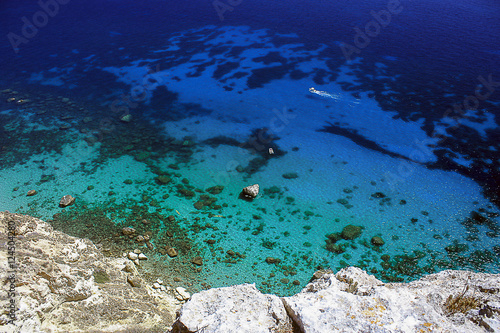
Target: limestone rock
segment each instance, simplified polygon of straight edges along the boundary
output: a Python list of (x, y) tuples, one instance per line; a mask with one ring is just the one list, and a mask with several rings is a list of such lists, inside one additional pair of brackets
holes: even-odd
[(256, 184), (249, 186), (245, 187), (242, 191), (242, 193), (245, 197), (253, 199), (258, 196), (259, 190), (259, 185), (257, 184)]
[(446, 314), (443, 303), (449, 295), (459, 295), (467, 284), (473, 289), (476, 296), (500, 306), (500, 295), (493, 296), (485, 291), (490, 287), (500, 285), (500, 275), (473, 273), (461, 271), (446, 271), (424, 277), (420, 280), (409, 283), (399, 283), (385, 284), (358, 268), (350, 267), (340, 271), (336, 274), (327, 273), (310, 283), (297, 295), (282, 298), (287, 311), (303, 332), (317, 333), (342, 331), (347, 333), (368, 332), (414, 332), (431, 330), (437, 332), (487, 332), (472, 321), (483, 321), (493, 329), (500, 329), (500, 316), (478, 319), (477, 314), (478, 310), (472, 310), (466, 315), (476, 319), (458, 322)]
[(137, 274), (137, 269), (136, 269), (134, 264), (130, 261), (127, 261), (124, 268), (123, 267), (123, 271), (130, 273)]
[(59, 207), (63, 208), (74, 204), (76, 199), (70, 195), (66, 195), (62, 197), (59, 204)]
[(128, 258), (133, 261), (137, 259), (138, 259), (138, 254), (137, 254), (133, 252), (129, 252), (128, 254)]
[(186, 290), (185, 288), (181, 287), (177, 287), (175, 290), (178, 295), (177, 299), (180, 300), (187, 300), (192, 296)]
[[(394, 333), (423, 331), (459, 333), (468, 332), (500, 332), (500, 275), (477, 273), (462, 271), (446, 271), (426, 276), (420, 280), (409, 283), (397, 283), (385, 284), (358, 268), (349, 267), (335, 274), (331, 271), (317, 271), (311, 282), (299, 293), (293, 296), (281, 298), (282, 304), (275, 301), (277, 296), (261, 294), (253, 285), (242, 285), (208, 290), (192, 295), (191, 299), (181, 308), (180, 315), (173, 328), (173, 333), (211, 332), (238, 333), (243, 332), (301, 332), (310, 333), (341, 332), (350, 333), (367, 332)], [(470, 288), (468, 296), (477, 297), (479, 306), (465, 313), (450, 314), (445, 307), (446, 300), (450, 295), (457, 296), (462, 294), (466, 285)], [(293, 330), (289, 325), (292, 321), (299, 330)]]
[(265, 295), (256, 289), (255, 284), (246, 284), (230, 287), (226, 287), (206, 290), (192, 295), (190, 300), (182, 307), (179, 317), (173, 328), (173, 332), (180, 332), (229, 333), (258, 333), (281, 332), (292, 332), (290, 319), (287, 315), (282, 303), (278, 297), (273, 295)]
[(141, 287), (142, 283), (141, 279), (140, 279), (136, 276), (129, 276), (131, 275), (127, 276), (127, 281), (132, 287), (139, 288)]
[[(147, 288), (132, 288), (127, 282), (127, 273), (123, 270), (126, 262), (125, 258), (106, 258), (89, 239), (79, 239), (55, 230), (48, 224), (38, 219), (23, 215), (0, 212), (0, 225), (5, 226), (14, 223), (16, 230), (16, 262), (17, 266), (16, 279), (16, 327), (4, 324), (10, 320), (6, 311), (0, 311), (0, 331), (21, 333), (32, 332), (51, 332), (55, 333), (72, 332), (145, 332), (158, 331), (165, 332), (172, 325), (178, 308), (174, 297), (162, 292), (162, 298), (150, 295)], [(8, 272), (7, 251), (0, 251), (0, 272)], [(0, 228), (0, 244), (6, 244), (8, 240), (5, 228)], [(95, 283), (103, 275), (110, 279), (105, 283)], [(136, 278), (143, 283), (141, 276)]]
[[(152, 281), (145, 282), (127, 258), (106, 258), (88, 239), (78, 239), (54, 230), (49, 224), (29, 216), (0, 212), (0, 225), (16, 225), (16, 270), (15, 283), (17, 308), (15, 328), (6, 324), (9, 320), (8, 311), (0, 311), (0, 326), (17, 333), (31, 332), (172, 332), (276, 333), (305, 332), (309, 333), (338, 332), (446, 332), (455, 333), (472, 332), (500, 332), (500, 275), (451, 270), (429, 275), (411, 283), (395, 283), (385, 284), (358, 268), (349, 267), (335, 274), (331, 271), (316, 272), (311, 282), (299, 293), (293, 296), (280, 298), (276, 296), (262, 294), (252, 285), (247, 284), (207, 290), (191, 295), (182, 287), (176, 288), (174, 295), (160, 291), (169, 290), (159, 282), (151, 289)], [(445, 305), (449, 296), (475, 298), (477, 305), (462, 312), (451, 312)], [(0, 272), (10, 270), (7, 251), (0, 251)], [(180, 308), (176, 299), (188, 302), (180, 309), (178, 318), (170, 331), (175, 313)], [(0, 228), (0, 244), (6, 244), (8, 240), (5, 229)], [(181, 281), (176, 276), (173, 281)]]

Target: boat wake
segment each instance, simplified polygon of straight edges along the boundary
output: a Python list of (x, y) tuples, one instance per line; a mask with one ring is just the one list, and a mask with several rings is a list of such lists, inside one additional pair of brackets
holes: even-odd
[[(324, 97), (333, 99), (337, 101), (344, 101), (341, 95), (339, 94), (332, 94), (325, 91), (321, 91), (317, 90), (313, 87), (309, 88), (309, 90), (310, 92), (318, 95)], [(355, 101), (353, 102), (349, 102), (347, 103), (354, 104), (360, 104), (360, 102), (359, 101)]]

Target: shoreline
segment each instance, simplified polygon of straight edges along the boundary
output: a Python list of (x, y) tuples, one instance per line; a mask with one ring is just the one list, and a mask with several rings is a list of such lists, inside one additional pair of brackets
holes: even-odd
[[(326, 270), (316, 272), (311, 280), (301, 292), (291, 296), (279, 297), (272, 294), (263, 294), (255, 288), (255, 283), (208, 289), (191, 295), (184, 289), (156, 280), (144, 274), (141, 262), (134, 264), (131, 259), (106, 257), (90, 240), (72, 237), (55, 230), (47, 223), (30, 216), (0, 212), (2, 224), (1, 242), (7, 245), (9, 225), (15, 224), (14, 248), (15, 264), (13, 286), (15, 295), (11, 298), (19, 308), (15, 311), (17, 330), (12, 327), (5, 311), (0, 317), (1, 325), (9, 332), (122, 332), (134, 329), (144, 332), (194, 332), (204, 326), (206, 332), (293, 332), (324, 332), (335, 327), (347, 332), (365, 329), (385, 328), (384, 332), (394, 332), (404, 329), (428, 328), (452, 331), (486, 332), (490, 329), (500, 329), (500, 274), (475, 273), (464, 271), (442, 271), (409, 283), (383, 283), (359, 268), (349, 267), (336, 273)], [(1, 268), (14, 267), (14, 262), (8, 260), (6, 248), (1, 250), (0, 257)], [(472, 305), (460, 305), (457, 310), (452, 301), (467, 297), (473, 301)], [(263, 302), (269, 302), (270, 308), (262, 307)], [(244, 320), (249, 327), (239, 327)], [(349, 299), (349, 306), (342, 306)]]

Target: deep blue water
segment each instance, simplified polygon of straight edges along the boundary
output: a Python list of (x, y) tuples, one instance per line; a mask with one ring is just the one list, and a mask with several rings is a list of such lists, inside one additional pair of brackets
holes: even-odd
[[(65, 4), (50, 2), (51, 17), (34, 1), (3, 1), (0, 5), (0, 87), (3, 91), (0, 110), (14, 110), (2, 116), (0, 166), (5, 172), (44, 152), (52, 153), (55, 160), (62, 152), (62, 145), (81, 135), (91, 147), (101, 140), (103, 145), (78, 164), (91, 180), (95, 171), (108, 160), (130, 155), (160, 177), (169, 163), (160, 160), (171, 153), (194, 188), (197, 179), (204, 179), (191, 168), (209, 158), (208, 150), (216, 149), (218, 156), (237, 146), (251, 151), (251, 137), (266, 146), (253, 152), (259, 156), (242, 169), (241, 181), (252, 182), (273, 167), (267, 146), (274, 148), (273, 158), (284, 159), (295, 151), (290, 148), (313, 149), (304, 142), (324, 144), (326, 139), (342, 140), (346, 153), (338, 152), (334, 142), (324, 156), (340, 156), (347, 165), (366, 165), (368, 182), (380, 184), (383, 174), (394, 193), (388, 196), (407, 195), (408, 184), (423, 185), (420, 171), (406, 173), (403, 169), (409, 162), (412, 170), (435, 171), (437, 176), (429, 181), (429, 190), (414, 194), (449, 218), (436, 218), (444, 231), (453, 223), (464, 226), (463, 238), (451, 237), (445, 245), (463, 242), (487, 252), (475, 255), (488, 266), (475, 265), (453, 256), (455, 251), (440, 249), (451, 263), (435, 263), (422, 270), (401, 268), (400, 261), (391, 266), (394, 272), (385, 274), (365, 262), (363, 268), (370, 269), (381, 278), (407, 279), (445, 268), (464, 268), (498, 272), (498, 262), (490, 258), (498, 253), (500, 189), (500, 3), (491, 1), (314, 1), (153, 1), (69, 1)], [(291, 121), (293, 130), (266, 138), (267, 115), (256, 110), (286, 107), (307, 116), (303, 126), (312, 132), (299, 134), (301, 125)], [(170, 138), (180, 139), (181, 127), (206, 118), (224, 122), (206, 125), (213, 130), (199, 131), (197, 137), (186, 136), (197, 144), (192, 150), (176, 146)], [(457, 194), (454, 202), (439, 196), (438, 180), (449, 176), (472, 182), (456, 187), (474, 199)], [(357, 263), (349, 257), (324, 259), (327, 255), (316, 252), (317, 261), (311, 261), (300, 282), (318, 265), (337, 267)], [(46, 217), (58, 210), (41, 205), (39, 210), (16, 200), (4, 208)], [(363, 199), (345, 214), (342, 226), (361, 223)], [(297, 161), (297, 169), (287, 161), (279, 165), (285, 171), (302, 171), (317, 166)], [(313, 192), (303, 190), (296, 193), (302, 209), (306, 209)], [(243, 123), (249, 125), (248, 140), (229, 134)], [(71, 139), (63, 134), (57, 119), (67, 121), (76, 132)], [(18, 123), (32, 122), (38, 125), (31, 131), (7, 130)], [(325, 235), (335, 230), (318, 231), (314, 239), (324, 250)], [(36, 32), (23, 27), (27, 21), (41, 20)], [(160, 198), (160, 193), (142, 188), (135, 193)], [(364, 176), (363, 170), (352, 168), (353, 184)], [(262, 243), (267, 250), (277, 249), (269, 235)], [(316, 179), (338, 172), (323, 167)], [(128, 124), (118, 118), (129, 112), (135, 121)], [(134, 98), (134, 86), (147, 95), (144, 99)], [(205, 202), (213, 214), (229, 215)], [(311, 85), (331, 96), (309, 93)], [(456, 191), (443, 179), (443, 193)], [(55, 129), (37, 133), (37, 128), (56, 124)], [(381, 228), (380, 233), (404, 223), (399, 221)], [(72, 100), (73, 105), (57, 104), (63, 97)], [(162, 208), (173, 212), (173, 204), (159, 203)], [(372, 218), (389, 221), (387, 216), (380, 217), (371, 209)], [(10, 187), (1, 202), (8, 202), (12, 194)], [(415, 205), (414, 210), (427, 212), (430, 207)], [(203, 158), (196, 157), (196, 148), (207, 152)], [(100, 204), (82, 195), (88, 206)], [(318, 187), (315, 191), (329, 196), (328, 189)], [(44, 118), (21, 118), (39, 112)], [(110, 200), (106, 212), (118, 210)], [(203, 172), (219, 174), (206, 165)], [(338, 213), (319, 207), (325, 215)], [(113, 111), (112, 105), (121, 105), (120, 113)], [(250, 221), (259, 219), (248, 210)], [(468, 209), (462, 199), (477, 207)], [(348, 156), (350, 151), (362, 154), (358, 157)], [(285, 218), (294, 219), (293, 208)], [(414, 228), (418, 218), (408, 219)], [(395, 249), (389, 250), (392, 255), (402, 255)], [(231, 207), (231, 196), (223, 200)], [(131, 141), (136, 147), (124, 149)], [(294, 186), (279, 185), (287, 191)], [(327, 223), (318, 216), (318, 225)]]

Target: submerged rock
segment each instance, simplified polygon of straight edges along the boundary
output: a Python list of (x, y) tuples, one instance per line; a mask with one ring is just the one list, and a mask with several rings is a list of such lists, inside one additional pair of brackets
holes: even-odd
[(386, 243), (385, 242), (380, 236), (375, 236), (373, 237), (372, 237), (371, 241), (372, 245), (378, 246), (382, 246)]
[(203, 261), (202, 257), (198, 256), (197, 256), (193, 258), (191, 262), (196, 265), (198, 266), (202, 266), (203, 265)]
[(218, 186), (211, 187), (206, 190), (209, 193), (215, 195), (215, 194), (219, 194), (223, 191), (224, 187), (225, 186), (220, 185), (216, 185)]
[(362, 227), (353, 225), (346, 225), (348, 226), (344, 227), (341, 233), (341, 237), (346, 240), (352, 240), (360, 236), (362, 232)]
[(137, 231), (133, 228), (129, 227), (124, 227), (122, 230), (122, 234), (125, 235), (131, 235), (135, 233)]
[(132, 115), (130, 114), (126, 114), (120, 117), (120, 121), (127, 123), (129, 123), (132, 119)]
[(160, 185), (164, 185), (170, 183), (172, 179), (169, 176), (165, 175), (161, 175), (155, 178), (156, 183)]
[(166, 252), (170, 257), (176, 257), (178, 255), (178, 251), (174, 248), (171, 247), (167, 249)]
[(283, 178), (288, 179), (293, 179), (298, 178), (298, 174), (295, 172), (288, 172), (290, 173), (286, 173), (282, 175)]

